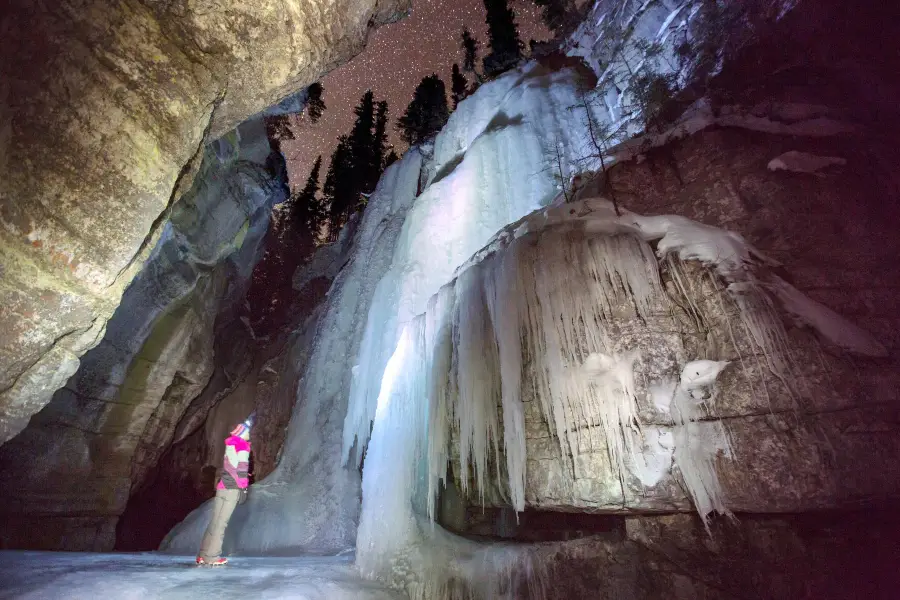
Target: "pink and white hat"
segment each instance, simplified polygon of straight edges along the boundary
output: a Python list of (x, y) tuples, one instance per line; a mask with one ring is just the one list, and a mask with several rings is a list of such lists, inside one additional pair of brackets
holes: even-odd
[(242, 435), (245, 431), (249, 431), (252, 427), (255, 419), (255, 412), (249, 416), (241, 423), (236, 426), (234, 430), (230, 431), (232, 436), (238, 436)]

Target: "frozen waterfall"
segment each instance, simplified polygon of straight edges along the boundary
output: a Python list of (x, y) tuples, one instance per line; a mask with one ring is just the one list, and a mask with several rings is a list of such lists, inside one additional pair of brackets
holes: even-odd
[[(411, 150), (386, 172), (369, 203), (353, 242), (350, 258), (329, 292), (277, 471), (253, 488), (247, 508), (236, 512), (226, 540), (226, 552), (261, 553), (332, 552), (356, 544), (359, 571), (418, 598), (541, 596), (545, 580), (536, 546), (479, 544), (450, 534), (434, 523), (436, 503), (452, 463), (466, 498), (485, 501), (486, 488), (499, 490), (500, 502), (521, 512), (529, 503), (526, 422), (545, 421), (562, 459), (572, 462), (585, 450), (607, 455), (623, 503), (658, 485), (679, 486), (704, 519), (711, 513), (730, 514), (717, 476), (716, 461), (733, 459), (727, 429), (711, 417), (719, 372), (741, 366), (689, 355), (669, 333), (675, 304), (698, 323), (710, 316), (694, 303), (692, 278), (705, 280), (720, 307), (715, 314), (743, 337), (777, 377), (793, 387), (797, 380), (780, 313), (787, 311), (845, 347), (879, 352), (876, 341), (779, 279), (757, 275), (773, 263), (737, 235), (675, 216), (618, 215), (600, 198), (561, 204), (561, 188), (573, 174), (595, 168), (575, 71), (551, 71), (533, 62), (482, 86), (475, 95), (461, 103), (431, 147)], [(193, 552), (208, 517), (206, 504), (172, 532), (163, 546), (170, 551)], [(686, 264), (702, 264), (688, 275)]]
[(425, 178), (430, 182), (408, 213), (389, 270), (377, 285), (352, 385), (343, 441), (345, 459), (352, 454), (358, 462), (375, 413), (384, 370), (400, 338), (402, 327), (425, 310), (429, 298), (453, 277), (455, 270), (486, 244), (497, 231), (539, 208), (548, 205), (561, 190), (555, 178), (556, 167), (549, 158), (558, 146), (564, 171), (572, 176), (579, 164), (584, 167), (590, 141), (583, 125), (584, 111), (579, 109), (578, 76), (570, 70), (551, 72), (533, 63), (482, 86), (474, 96), (461, 103), (435, 141), (433, 157), (426, 166)]

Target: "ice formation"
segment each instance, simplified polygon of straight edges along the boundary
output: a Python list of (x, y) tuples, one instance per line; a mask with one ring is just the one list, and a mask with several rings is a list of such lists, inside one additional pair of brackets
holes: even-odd
[(703, 265), (712, 266), (725, 280), (738, 281), (748, 278), (744, 274), (758, 264), (778, 265), (777, 263), (754, 248), (737, 233), (702, 224), (683, 217), (672, 215), (650, 216), (631, 215), (630, 220), (642, 233), (647, 241), (658, 241), (657, 251), (661, 256), (675, 254), (682, 260), (699, 260)]
[[(381, 381), (363, 485), (364, 507), (358, 540), (361, 565), (369, 575), (390, 570), (383, 562), (422, 535), (413, 506), (433, 518), (437, 496), (447, 472), (451, 440), (456, 432), (458, 473), (465, 494), (470, 483), (469, 464), (475, 488), (483, 493), (487, 476), (503, 485), (515, 510), (524, 510), (525, 476), (524, 397), (536, 403), (561, 447), (561, 456), (575, 456), (593, 442), (584, 432), (596, 427), (602, 430), (611, 462), (618, 471), (632, 470), (645, 485), (655, 485), (669, 469), (673, 455), (701, 515), (714, 511), (726, 513), (712, 463), (718, 450), (730, 451), (717, 427), (699, 421), (703, 413), (693, 394), (702, 388), (710, 388), (723, 363), (695, 362), (696, 374), (686, 368), (678, 389), (657, 392), (659, 409), (669, 412), (676, 424), (674, 445), (671, 433), (654, 428), (643, 433), (638, 420), (634, 364), (640, 360), (639, 349), (620, 346), (609, 331), (625, 306), (636, 319), (648, 316), (652, 305), (664, 302), (656, 258), (643, 238), (647, 232), (633, 226), (634, 215), (619, 219), (602, 210), (592, 217), (572, 217), (571, 206), (538, 212), (502, 232), (429, 301), (425, 311), (406, 324)], [(690, 230), (687, 222), (671, 219), (665, 222), (678, 224), (658, 233), (662, 236)], [(398, 533), (389, 540), (380, 533), (386, 530)]]
[(639, 452), (635, 452), (630, 470), (634, 473), (644, 487), (649, 488), (656, 486), (670, 471), (673, 460), (674, 446), (673, 431), (654, 425), (642, 427), (641, 434), (638, 441), (641, 445)]
[(730, 516), (716, 471), (715, 462), (720, 451), (725, 458), (733, 458), (727, 432), (721, 420), (704, 421), (715, 401), (716, 394), (715, 381), (719, 374), (729, 363), (725, 361), (698, 360), (687, 363), (682, 371), (679, 384), (672, 399), (672, 416), (676, 425), (674, 433), (674, 460), (681, 473), (696, 510), (707, 527), (709, 514), (713, 512)]
[[(442, 322), (422, 314), (404, 327), (395, 351), (388, 361), (380, 389), (371, 438), (368, 445), (363, 483), (363, 507), (357, 541), (357, 566), (364, 577), (380, 580), (405, 591), (412, 600), (471, 598), (518, 598), (516, 591), (521, 585), (531, 588), (530, 598), (542, 598), (542, 574), (530, 548), (511, 546), (486, 546), (449, 534), (433, 523), (425, 523), (425, 490), (435, 485), (436, 474), (426, 471), (435, 433), (428, 430), (434, 416), (447, 417), (430, 411), (436, 403), (427, 396), (429, 390), (444, 390), (453, 385), (444, 378), (441, 366), (447, 366), (445, 352), (450, 349), (438, 342), (445, 334)], [(447, 298), (439, 293), (431, 306), (444, 305)], [(446, 454), (441, 465), (446, 469)]]
[[(659, 286), (654, 257), (649, 247), (633, 234), (590, 237), (576, 230), (546, 230), (512, 239), (506, 247), (462, 271), (457, 279), (441, 291), (437, 298), (452, 298), (454, 302), (437, 301), (424, 316), (444, 335), (429, 342), (449, 353), (448, 369), (431, 376), (434, 381), (450, 380), (449, 386), (424, 390), (424, 397), (432, 399), (431, 435), (442, 443), (450, 436), (439, 428), (454, 424), (459, 432), (459, 462), (463, 492), (468, 484), (467, 463), (472, 456), (478, 490), (483, 490), (489, 451), (498, 465), (504, 455), (512, 507), (524, 510), (525, 454), (523, 394), (533, 398), (562, 447), (563, 455), (574, 455), (591, 443), (591, 436), (583, 434), (590, 426), (603, 428), (612, 462), (622, 468), (630, 437), (625, 431), (638, 429), (633, 364), (640, 358), (635, 349), (618, 347), (607, 328), (621, 305), (633, 303), (636, 314), (646, 313)], [(442, 464), (434, 459), (429, 465), (430, 477), (441, 478), (446, 471), (446, 457)], [(502, 441), (500, 434), (498, 408), (503, 413)], [(432, 450), (431, 457), (446, 456)], [(450, 418), (438, 418), (443, 410)], [(528, 376), (522, 374), (526, 363)]]
[[(674, 216), (648, 217), (627, 213), (617, 218), (604, 201), (594, 200), (539, 210), (503, 229), (458, 269), (455, 277), (428, 300), (423, 312), (405, 321), (380, 381), (363, 482), (363, 508), (358, 539), (359, 565), (367, 576), (394, 580), (413, 577), (409, 565), (415, 563), (435, 581), (448, 581), (434, 565), (453, 564), (458, 577), (475, 551), (422, 517), (435, 517), (435, 502), (447, 473), (448, 460), (453, 460), (463, 488), (483, 493), (487, 484), (497, 484), (517, 511), (524, 509), (525, 473), (524, 401), (534, 401), (560, 445), (561, 456), (575, 456), (592, 443), (589, 428), (601, 429), (613, 469), (631, 473), (646, 487), (657, 485), (675, 464), (695, 508), (706, 524), (711, 512), (731, 516), (716, 470), (717, 460), (733, 458), (727, 431), (715, 411), (716, 379), (729, 362), (697, 359), (684, 365), (678, 383), (647, 382), (655, 409), (672, 419), (672, 427), (645, 426), (638, 420), (636, 372), (642, 360), (640, 348), (625, 346), (612, 332), (623, 319), (643, 319), (667, 306), (658, 271), (663, 260), (674, 280), (680, 277), (671, 256), (707, 264), (709, 277), (720, 280), (719, 294), (734, 303), (746, 337), (756, 344), (770, 371), (783, 378), (793, 375), (787, 335), (764, 267), (773, 263), (736, 234)], [(530, 565), (527, 554), (512, 552), (519, 574)], [(837, 314), (823, 317), (833, 328)], [(657, 241), (656, 256), (647, 241)], [(857, 339), (856, 351), (867, 346)]]
[[(402, 583), (414, 597), (448, 597), (456, 589), (481, 590), (482, 597), (500, 597), (513, 578), (532, 571), (527, 549), (485, 549), (449, 535), (434, 524), (423, 525), (419, 515), (434, 515), (433, 500), (445, 475), (451, 428), (459, 431), (460, 448), (480, 490), (486, 477), (498, 479), (501, 435), (506, 458), (505, 471), (512, 473), (511, 502), (524, 509), (524, 415), (514, 377), (508, 375), (501, 384), (499, 372), (518, 372), (523, 358), (512, 324), (524, 318), (510, 309), (509, 294), (518, 288), (510, 260), (490, 268), (497, 277), (483, 277), (479, 268), (461, 276), (458, 286), (445, 287), (457, 269), (508, 224), (549, 203), (559, 193), (543, 140), (558, 140), (565, 172), (573, 172), (589, 141), (578, 134), (583, 116), (570, 108), (578, 104), (576, 75), (572, 71), (550, 72), (534, 63), (482, 86), (477, 94), (461, 104), (435, 142), (433, 158), (423, 172), (429, 183), (407, 216), (389, 269), (377, 286), (358, 355), (344, 428), (343, 459), (359, 461), (365, 448), (363, 506), (357, 539), (359, 567), (365, 575)], [(448, 377), (460, 344), (466, 349), (462, 377)], [(501, 322), (507, 335), (498, 342), (485, 336), (488, 325)], [(452, 335), (448, 337), (453, 323), (461, 323)]]
[(570, 70), (551, 72), (533, 63), (482, 86), (477, 94), (461, 103), (435, 141), (429, 184), (407, 216), (389, 271), (378, 284), (364, 337), (350, 396), (350, 408), (345, 423), (343, 447), (346, 461), (352, 455), (358, 463), (375, 413), (382, 373), (397, 343), (402, 326), (425, 310), (428, 299), (453, 277), (453, 272), (476, 252), (500, 229), (550, 202), (559, 191), (543, 140), (558, 140), (567, 172), (586, 154), (589, 141), (581, 125), (583, 115), (571, 108), (579, 104), (577, 75)]
[[(226, 534), (225, 549), (226, 553), (261, 554), (331, 553), (352, 547), (355, 541), (359, 510), (360, 478), (357, 469), (344, 469), (341, 465), (342, 420), (346, 411), (352, 369), (376, 284), (388, 268), (408, 210), (416, 196), (423, 159), (418, 150), (411, 150), (385, 172), (355, 233), (349, 257), (332, 286), (316, 332), (306, 373), (298, 385), (297, 400), (288, 429), (281, 460), (273, 473), (253, 486), (247, 502), (236, 509)], [(209, 519), (210, 502), (194, 511), (168, 535), (160, 549), (170, 552), (189, 554), (195, 552)]]
[(801, 322), (815, 329), (826, 339), (842, 349), (864, 356), (877, 357), (887, 357), (888, 350), (868, 333), (825, 306), (811, 299), (779, 277), (773, 277), (769, 287), (781, 303), (784, 310), (795, 317)]
[(788, 151), (769, 161), (767, 168), (772, 171), (783, 170), (794, 172), (817, 174), (821, 170), (833, 165), (841, 166), (846, 164), (846, 160), (840, 157), (820, 156), (798, 151)]

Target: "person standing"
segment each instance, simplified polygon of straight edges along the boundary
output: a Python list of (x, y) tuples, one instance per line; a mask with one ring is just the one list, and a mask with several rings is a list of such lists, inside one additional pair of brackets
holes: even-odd
[(229, 521), (242, 493), (249, 485), (250, 432), (254, 422), (255, 413), (236, 426), (225, 442), (225, 451), (222, 476), (216, 487), (216, 495), (214, 499), (211, 520), (203, 537), (196, 561), (197, 565), (208, 566), (219, 566), (227, 564), (227, 558), (221, 556), (224, 535)]

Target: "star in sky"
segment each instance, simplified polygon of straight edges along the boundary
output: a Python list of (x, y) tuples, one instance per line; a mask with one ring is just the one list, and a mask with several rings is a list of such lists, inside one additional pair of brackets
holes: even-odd
[[(466, 25), (480, 42), (479, 59), (489, 52), (483, 0), (413, 0), (412, 14), (398, 23), (381, 27), (372, 35), (364, 52), (345, 65), (328, 74), (322, 81), (327, 110), (315, 125), (303, 116), (291, 119), (296, 140), (283, 140), (282, 149), (287, 160), (291, 187), (295, 189), (304, 185), (316, 156), (322, 154), (323, 164), (319, 184), (322, 185), (331, 154), (336, 146), (338, 136), (349, 132), (354, 120), (353, 109), (367, 89), (372, 89), (377, 100), (387, 99), (389, 107), (389, 141), (400, 155), (405, 148), (395, 128), (396, 119), (403, 114), (416, 86), (423, 77), (435, 73), (441, 77), (449, 92), (452, 64), (464, 62), (459, 38)], [(527, 47), (530, 39), (545, 40), (553, 37), (540, 20), (539, 10), (531, 0), (512, 0), (510, 4), (516, 14), (520, 37)]]

